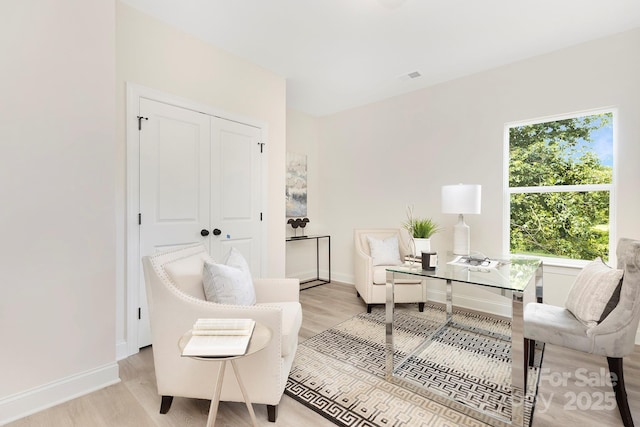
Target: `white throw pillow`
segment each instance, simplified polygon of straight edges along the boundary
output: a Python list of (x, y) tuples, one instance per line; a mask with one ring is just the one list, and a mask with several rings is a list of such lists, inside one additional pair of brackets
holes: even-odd
[(373, 259), (373, 266), (382, 265), (399, 265), (403, 263), (400, 258), (398, 236), (396, 235), (381, 240), (371, 236), (367, 236), (370, 250), (370, 254)]
[(205, 262), (203, 272), (203, 284), (205, 296), (208, 301), (224, 304), (243, 305), (252, 305), (256, 303), (256, 298), (250, 270), (246, 260), (238, 250), (232, 247), (223, 263), (219, 264), (210, 262)]
[(595, 326), (602, 318), (606, 307), (620, 283), (623, 274), (623, 270), (614, 269), (606, 265), (600, 258), (596, 258), (595, 260), (585, 266), (578, 275), (568, 295), (565, 306), (574, 316), (584, 324), (589, 327)]

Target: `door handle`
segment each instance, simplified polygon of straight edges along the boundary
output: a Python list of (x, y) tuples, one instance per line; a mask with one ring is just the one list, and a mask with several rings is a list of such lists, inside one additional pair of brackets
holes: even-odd
[(217, 228), (216, 227), (213, 231), (213, 233), (215, 236), (219, 236), (221, 234), (221, 230)]
[(209, 235), (209, 231), (206, 229), (202, 229), (200, 233), (201, 235), (201, 236), (205, 237)]

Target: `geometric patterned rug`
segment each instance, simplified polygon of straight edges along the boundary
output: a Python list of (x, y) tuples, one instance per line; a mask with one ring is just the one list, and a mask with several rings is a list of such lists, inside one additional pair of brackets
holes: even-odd
[[(285, 389), (286, 394), (340, 426), (348, 427), (357, 426), (487, 426), (486, 422), (496, 425), (492, 420), (478, 421), (472, 412), (466, 412), (457, 405), (455, 410), (444, 404), (443, 396), (467, 407), (478, 409), (504, 419), (510, 419), (511, 405), (510, 322), (477, 314), (454, 310), (453, 319), (456, 325), (442, 329), (432, 339), (430, 344), (411, 357), (406, 357), (411, 353), (445, 322), (445, 311), (439, 306), (426, 304), (424, 312), (419, 312), (415, 304), (405, 306), (396, 305), (394, 337), (394, 364), (396, 375), (421, 386), (411, 387), (385, 381), (385, 307), (375, 306), (370, 314), (362, 313), (330, 329), (308, 339), (299, 345), (292, 369)], [(530, 425), (537, 388), (539, 368), (529, 368), (528, 388), (525, 400), (525, 425)], [(541, 366), (542, 350), (536, 350), (535, 366)]]

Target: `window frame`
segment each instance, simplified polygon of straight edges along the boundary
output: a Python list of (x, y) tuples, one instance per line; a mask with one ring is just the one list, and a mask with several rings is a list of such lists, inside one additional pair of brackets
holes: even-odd
[[(619, 118), (617, 108), (609, 107), (567, 114), (548, 116), (535, 119), (509, 122), (504, 124), (503, 181), (503, 252), (509, 255), (528, 256), (524, 254), (511, 254), (510, 244), (511, 194), (577, 192), (609, 191), (609, 239), (608, 243), (609, 257), (605, 262), (610, 262), (615, 259), (616, 231), (616, 200), (617, 170), (618, 122)], [(563, 120), (606, 113), (610, 113), (612, 117), (612, 152), (613, 158), (611, 184), (593, 184), (546, 186), (518, 187), (509, 187), (510, 146), (509, 128)], [(592, 260), (583, 260), (545, 256), (535, 256), (541, 259), (545, 265), (573, 267), (581, 268)]]

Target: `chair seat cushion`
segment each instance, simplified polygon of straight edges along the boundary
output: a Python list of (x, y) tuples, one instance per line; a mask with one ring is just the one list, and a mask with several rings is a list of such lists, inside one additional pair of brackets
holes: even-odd
[[(393, 266), (389, 265), (382, 265), (373, 267), (373, 285), (386, 285), (386, 269)], [(420, 279), (408, 278), (395, 279), (395, 284), (414, 284), (422, 282)]]
[(619, 285), (620, 287), (623, 271), (618, 269), (614, 269), (606, 265), (599, 257), (595, 260), (584, 267), (578, 275), (568, 295), (564, 306), (581, 322), (590, 327), (594, 326), (603, 319), (605, 311), (610, 302), (613, 307), (608, 307), (609, 313), (618, 301), (611, 301)]
[(282, 324), (281, 349), (282, 357), (284, 357), (295, 352), (296, 350), (298, 339), (298, 333), (302, 324), (302, 309), (299, 302), (276, 302), (272, 303), (256, 304), (256, 306), (276, 306), (282, 308)]
[(524, 333), (525, 337), (531, 339), (561, 346), (589, 353), (592, 349), (592, 340), (587, 336), (587, 332), (588, 327), (578, 320), (570, 311), (565, 308), (541, 303), (530, 303), (525, 307), (524, 314)]

